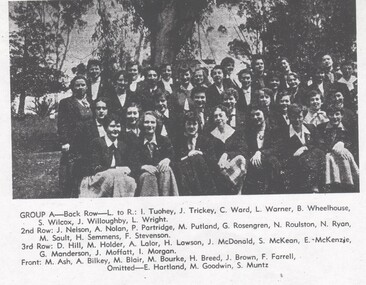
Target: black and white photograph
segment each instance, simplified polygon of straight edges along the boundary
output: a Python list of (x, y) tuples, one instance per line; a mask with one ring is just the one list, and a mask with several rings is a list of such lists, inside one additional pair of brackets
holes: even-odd
[(182, 1), (85, 0), (81, 1), (25, 1), (9, 2), (9, 31), (13, 179), (13, 199), (172, 196), (274, 194), (359, 192), (358, 107), (356, 24), (356, 1), (274, 1), (268, 0), (254, 1)]

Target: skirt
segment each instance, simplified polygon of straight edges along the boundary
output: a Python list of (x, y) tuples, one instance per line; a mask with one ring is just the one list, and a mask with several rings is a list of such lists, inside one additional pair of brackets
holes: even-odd
[(352, 154), (347, 150), (349, 158), (350, 159), (346, 159), (334, 153), (326, 153), (326, 184), (340, 183), (345, 184), (354, 185), (356, 179), (358, 181), (359, 173), (359, 169), (356, 163)]

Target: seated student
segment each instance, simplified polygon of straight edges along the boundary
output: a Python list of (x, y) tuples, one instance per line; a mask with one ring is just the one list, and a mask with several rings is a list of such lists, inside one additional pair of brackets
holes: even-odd
[(248, 158), (248, 171), (245, 183), (245, 194), (263, 194), (279, 192), (283, 190), (283, 185), (281, 185), (280, 180), (281, 164), (275, 155), (279, 152), (279, 147), (278, 130), (267, 124), (266, 122), (264, 113), (261, 108), (257, 104), (253, 104), (251, 108), (249, 125), (247, 129), (246, 136), (249, 154)]
[(356, 152), (354, 143), (356, 138), (356, 134), (352, 133), (352, 130), (346, 128), (342, 122), (344, 111), (340, 106), (332, 105), (327, 108), (327, 114), (329, 118), (329, 122), (319, 125), (318, 129), (320, 136), (320, 144), (322, 148), (326, 153), (326, 177), (325, 182), (328, 189), (332, 192), (353, 191), (358, 190), (354, 186), (358, 184), (359, 174), (359, 170), (352, 153)]
[(139, 140), (137, 157), (135, 158), (140, 166), (138, 173), (138, 184), (135, 196), (176, 196), (179, 194), (175, 176), (169, 164), (174, 160), (174, 150), (169, 138), (156, 134), (157, 127), (160, 122), (155, 112), (151, 111), (147, 111), (142, 116), (141, 128), (142, 132)]
[(201, 87), (197, 87), (193, 89), (191, 95), (192, 93), (193, 104), (192, 111), (196, 112), (200, 118), (199, 127), (199, 132), (204, 132), (206, 133), (212, 130), (213, 126), (212, 127), (212, 122), (210, 121), (211, 111), (206, 105), (206, 92), (207, 88)]
[(127, 73), (122, 70), (116, 73), (113, 84), (114, 87), (112, 91), (109, 96), (111, 103), (112, 112), (117, 113), (122, 119), (122, 123), (124, 123), (126, 108), (128, 106), (133, 102), (137, 101), (135, 94), (128, 89), (127, 77)]
[(246, 123), (247, 119), (245, 113), (239, 109), (237, 108), (238, 94), (237, 90), (233, 88), (230, 88), (225, 91), (224, 92), (223, 97), (224, 101), (224, 105), (228, 107), (229, 111), (228, 124), (233, 128), (236, 130), (240, 131), (244, 131), (246, 127)]
[(334, 90), (330, 90), (329, 97), (329, 103), (328, 101), (329, 106), (331, 105), (335, 105), (343, 109), (343, 113), (342, 124), (348, 129), (354, 129), (354, 132), (357, 133), (358, 126), (356, 114), (351, 110), (350, 109), (345, 107), (344, 101), (344, 97), (342, 93), (342, 92)]
[(329, 121), (329, 120), (325, 112), (326, 111), (321, 110), (323, 104), (322, 99), (320, 92), (315, 90), (312, 90), (307, 93), (308, 109), (304, 119), (304, 123), (314, 125), (315, 127), (318, 125)]
[(214, 182), (214, 178), (217, 160), (215, 153), (213, 138), (208, 137), (199, 133), (199, 126), (200, 118), (197, 113), (191, 111), (185, 114), (184, 121), (184, 134), (179, 135), (179, 140), (177, 140), (176, 153), (177, 162), (175, 169), (180, 195), (211, 195), (216, 194), (216, 187)]
[(171, 102), (168, 98), (170, 94), (166, 91), (158, 90), (154, 96), (155, 106), (155, 112), (159, 115), (159, 119), (160, 119), (162, 123), (161, 127), (157, 128), (156, 133), (163, 136), (167, 136), (174, 145), (177, 137), (178, 130), (181, 126), (180, 125), (179, 119), (176, 112), (171, 109)]
[(241, 84), (241, 88), (239, 89), (238, 108), (245, 112), (253, 101), (255, 100), (254, 89), (253, 87), (252, 89), (252, 76), (251, 72), (249, 68), (245, 68), (247, 69), (242, 69), (238, 74), (238, 78)]
[(318, 148), (319, 138), (316, 128), (312, 125), (305, 125), (303, 122), (304, 107), (300, 105), (294, 104), (288, 107), (288, 115), (290, 120), (290, 124), (286, 131), (282, 135), (283, 142), (281, 145), (284, 166), (288, 182), (289, 191), (293, 193), (311, 193), (321, 191), (324, 184), (325, 158), (325, 153)]
[(219, 105), (214, 109), (213, 114), (214, 120), (216, 127), (211, 133), (212, 136), (217, 139), (216, 150), (216, 155), (219, 160), (217, 164), (220, 170), (220, 175), (217, 176), (216, 183), (219, 195), (241, 194), (242, 189), (247, 167), (245, 158), (247, 154), (247, 146), (245, 140), (244, 133), (234, 130), (228, 123), (228, 115), (229, 111), (228, 108), (223, 105)]
[(287, 129), (290, 123), (290, 121), (288, 115), (288, 107), (291, 103), (290, 98), (291, 100), (291, 96), (287, 91), (283, 91), (279, 93), (278, 98), (278, 103), (276, 107), (276, 112), (274, 116), (275, 123), (276, 127), (280, 130)]
[(223, 67), (219, 65), (215, 65), (211, 71), (211, 76), (213, 80), (214, 83), (207, 88), (206, 92), (207, 106), (210, 108), (212, 108), (223, 102), (223, 93), (226, 88), (227, 90), (227, 88), (223, 83), (224, 74), (223, 71)]
[(106, 134), (104, 137), (96, 138), (91, 142), (89, 158), (89, 169), (87, 175), (82, 180), (80, 186), (80, 198), (118, 197), (134, 197), (136, 186), (135, 180), (128, 175), (135, 169), (133, 161), (134, 153), (131, 147), (122, 141), (117, 140), (121, 130), (120, 117), (114, 114), (109, 114), (104, 119), (103, 124)]
[(273, 126), (276, 122), (275, 121), (275, 108), (273, 103), (272, 105), (272, 95), (273, 93), (271, 89), (267, 88), (263, 88), (261, 89), (256, 91), (255, 93), (256, 99), (255, 103), (256, 102), (263, 111), (265, 115), (267, 123)]
[(141, 111), (141, 110), (140, 106), (136, 103), (132, 103), (127, 107), (126, 112), (125, 124), (122, 128), (121, 134), (120, 136), (121, 138), (125, 138), (128, 143), (133, 145), (137, 145), (138, 139), (141, 133), (139, 126), (139, 119)]
[(179, 112), (183, 113), (187, 111), (191, 110), (193, 103), (191, 99), (191, 90), (193, 89), (193, 85), (191, 83), (191, 70), (188, 68), (180, 68), (178, 73), (179, 75), (179, 85), (175, 87), (173, 91), (172, 98), (173, 108)]

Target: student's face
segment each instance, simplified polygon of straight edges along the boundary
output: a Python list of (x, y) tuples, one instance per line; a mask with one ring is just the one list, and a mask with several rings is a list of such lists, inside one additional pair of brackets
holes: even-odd
[(311, 110), (316, 111), (320, 110), (321, 106), (322, 106), (322, 102), (320, 94), (318, 94), (310, 98), (310, 106)]
[(225, 74), (226, 74), (230, 76), (234, 69), (234, 64), (229, 64), (225, 66), (224, 65), (224, 70)]
[(217, 69), (212, 70), (212, 77), (215, 83), (220, 84), (222, 83), (223, 79), (223, 72), (222, 70), (217, 68)]
[(233, 96), (225, 96), (224, 101), (224, 102), (231, 110), (235, 108), (237, 101), (235, 97)]
[(264, 70), (264, 61), (261, 59), (257, 59), (255, 62), (254, 67), (254, 71), (258, 73), (262, 73)]
[(103, 118), (107, 115), (108, 111), (107, 107), (105, 102), (101, 101), (98, 101), (96, 104), (96, 117), (98, 120), (105, 119)]
[(291, 75), (287, 77), (287, 82), (290, 88), (297, 88), (299, 84), (299, 82), (297, 78), (295, 76)]
[(333, 113), (329, 113), (327, 114), (330, 122), (333, 126), (338, 126), (341, 122), (343, 118), (343, 116), (341, 112), (339, 111), (337, 111)]
[(154, 70), (149, 70), (146, 75), (146, 79), (148, 84), (151, 86), (155, 86), (157, 82), (158, 76), (156, 71)]
[(320, 70), (317, 70), (314, 77), (316, 77), (313, 79), (317, 82), (322, 82), (324, 80), (325, 76), (325, 75), (324, 71)]
[(290, 66), (287, 60), (282, 60), (280, 65), (283, 72), (287, 72), (290, 71)]
[(189, 83), (191, 79), (191, 75), (190, 71), (186, 71), (186, 72), (181, 74), (180, 76), (181, 78), (181, 82), (184, 84), (189, 84)]
[(84, 79), (77, 79), (74, 84), (73, 89), (73, 93), (76, 98), (81, 99), (85, 96), (87, 89), (87, 84)]
[(346, 65), (342, 66), (341, 70), (343, 74), (343, 76), (348, 78), (349, 77), (353, 74), (353, 67), (350, 65)]
[(158, 112), (164, 113), (167, 109), (167, 101), (165, 97), (166, 96), (162, 96), (158, 98), (155, 103), (156, 105), (156, 110), (160, 111)]
[(218, 108), (214, 111), (214, 121), (217, 127), (218, 126), (222, 126), (226, 124), (228, 120), (226, 113), (222, 110)]
[(91, 65), (88, 70), (88, 73), (90, 77), (92, 80), (96, 80), (100, 75), (101, 73), (101, 69), (99, 65)]
[(129, 67), (127, 71), (129, 76), (132, 81), (135, 81), (138, 77), (138, 65), (133, 65)]
[(251, 75), (246, 73), (242, 73), (239, 77), (240, 78), (238, 78), (244, 88), (246, 88), (250, 87), (250, 86), (252, 82)]
[(156, 119), (154, 116), (150, 115), (145, 115), (144, 118), (143, 124), (144, 130), (146, 134), (154, 134), (156, 129), (157, 124)]
[(303, 123), (303, 119), (304, 119), (302, 112), (299, 114), (294, 114), (290, 116), (289, 117), (290, 122), (293, 126), (293, 127), (298, 129), (302, 127)]
[(270, 105), (271, 101), (271, 99), (269, 95), (261, 91), (258, 98), (260, 106), (264, 107), (268, 107)]
[(204, 75), (203, 70), (199, 70), (195, 72), (194, 75), (194, 81), (196, 85), (200, 85), (204, 83)]
[(199, 126), (198, 122), (194, 121), (186, 121), (185, 124), (185, 130), (187, 134), (191, 136), (195, 136), (198, 131), (199, 127)]
[(117, 139), (121, 131), (121, 127), (120, 123), (113, 121), (111, 121), (106, 130), (107, 136), (112, 140), (113, 140)]
[(163, 79), (167, 81), (171, 78), (172, 74), (172, 70), (170, 65), (167, 65), (166, 67), (162, 69), (162, 73), (161, 74)]
[(344, 97), (342, 93), (340, 92), (336, 92), (333, 96), (333, 100), (335, 104), (343, 104), (344, 101)]
[(206, 104), (206, 97), (205, 93), (201, 92), (203, 93), (198, 93), (194, 95), (194, 103), (196, 107), (200, 108), (204, 108)]
[(280, 100), (279, 103), (281, 110), (285, 113), (287, 112), (288, 108), (288, 107), (291, 103), (290, 101), (290, 97), (289, 95), (285, 95), (287, 96), (283, 96)]
[(272, 78), (269, 82), (270, 88), (273, 90), (278, 90), (278, 88), (280, 84), (280, 80), (277, 78)]
[(128, 124), (131, 125), (136, 125), (138, 121), (139, 117), (139, 111), (137, 107), (128, 107), (126, 111), (126, 119)]
[(322, 63), (323, 67), (327, 68), (332, 67), (333, 63), (332, 59), (330, 55), (324, 55), (322, 58)]
[(124, 91), (126, 88), (127, 81), (126, 81), (124, 76), (122, 73), (118, 78), (116, 82), (116, 88), (117, 88), (122, 91)]
[(252, 110), (250, 116), (251, 114), (251, 118), (255, 125), (261, 125), (263, 124), (265, 120), (264, 115), (262, 110)]

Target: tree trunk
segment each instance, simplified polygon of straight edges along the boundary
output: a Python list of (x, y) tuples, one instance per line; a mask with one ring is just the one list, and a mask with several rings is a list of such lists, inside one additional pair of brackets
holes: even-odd
[(25, 106), (26, 92), (27, 91), (23, 90), (20, 95), (19, 98), (18, 114), (19, 116), (23, 116), (25, 113)]

